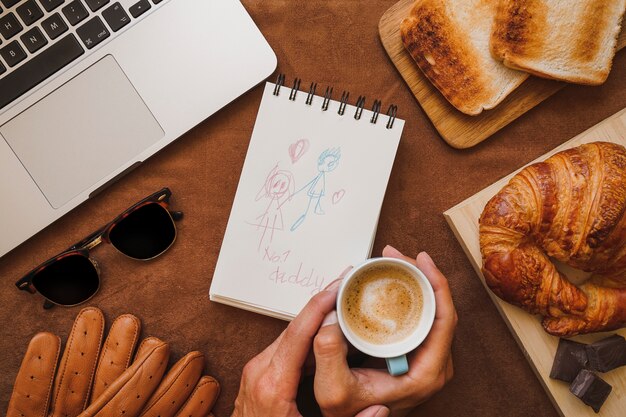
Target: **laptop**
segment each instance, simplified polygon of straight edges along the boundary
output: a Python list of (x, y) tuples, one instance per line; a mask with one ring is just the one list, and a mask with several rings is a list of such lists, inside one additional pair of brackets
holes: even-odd
[(2, 202), (0, 257), (131, 170), (143, 161), (271, 74), (276, 68), (275, 54), (238, 0), (0, 0), (0, 194)]

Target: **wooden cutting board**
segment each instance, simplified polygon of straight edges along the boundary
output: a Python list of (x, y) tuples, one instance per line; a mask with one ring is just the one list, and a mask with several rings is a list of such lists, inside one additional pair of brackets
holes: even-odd
[[(379, 22), (379, 33), (383, 44), (392, 61), (412, 91), (414, 95), (444, 140), (450, 145), (456, 148), (469, 148), (481, 142), (567, 85), (566, 83), (534, 77), (529, 78), (493, 109), (484, 111), (480, 115), (474, 116), (466, 115), (455, 108), (447, 101), (422, 73), (402, 44), (400, 32), (400, 23), (408, 15), (415, 0), (401, 0), (385, 12)], [(626, 30), (623, 29), (618, 39), (617, 46), (620, 50), (626, 46)]]
[[(479, 245), (478, 230), (478, 219), (485, 205), (509, 180), (518, 170), (443, 213), (445, 217), (499, 311), (551, 399), (556, 408), (562, 416), (569, 417), (599, 416), (606, 417), (626, 417), (626, 366), (601, 375), (614, 388), (598, 415), (593, 410), (569, 392), (568, 383), (550, 379), (549, 375), (559, 339), (548, 334), (542, 328), (538, 317), (528, 313), (499, 299), (487, 288), (481, 271), (482, 261)], [(559, 151), (585, 143), (599, 140), (614, 142), (626, 146), (626, 109), (624, 109), (534, 161), (544, 160), (549, 156)], [(576, 337), (572, 340), (589, 343), (615, 333), (626, 337), (626, 328), (617, 331)]]

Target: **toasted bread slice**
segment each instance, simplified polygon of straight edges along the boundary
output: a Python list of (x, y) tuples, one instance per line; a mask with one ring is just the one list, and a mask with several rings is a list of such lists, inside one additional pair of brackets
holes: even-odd
[(492, 57), (489, 48), (489, 43), (498, 0), (418, 0), (412, 9), (409, 16), (401, 23), (401, 34), (404, 45), (422, 71), (450, 103), (465, 114), (476, 115), (486, 109), (490, 109), (494, 107), (527, 78), (527, 74), (506, 67)]
[(620, 33), (622, 17), (626, 6), (626, 0), (501, 0), (497, 12), (491, 40), (491, 50), (495, 58), (501, 60), (506, 66), (527, 71), (538, 76), (582, 84), (595, 85), (603, 83), (609, 74), (616, 46), (617, 37)]

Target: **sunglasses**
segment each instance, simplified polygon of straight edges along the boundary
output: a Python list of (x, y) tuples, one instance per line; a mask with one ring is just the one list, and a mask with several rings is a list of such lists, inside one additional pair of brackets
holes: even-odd
[(95, 295), (100, 285), (99, 269), (96, 261), (89, 258), (89, 252), (101, 243), (108, 243), (123, 254), (133, 259), (146, 261), (161, 255), (174, 243), (176, 236), (175, 220), (179, 220), (184, 216), (182, 212), (168, 210), (171, 192), (167, 187), (138, 202), (118, 216), (112, 221), (61, 253), (53, 257), (32, 270), (16, 283), (17, 288), (34, 294), (38, 292), (45, 298), (44, 309), (57, 305), (69, 307), (83, 303)]

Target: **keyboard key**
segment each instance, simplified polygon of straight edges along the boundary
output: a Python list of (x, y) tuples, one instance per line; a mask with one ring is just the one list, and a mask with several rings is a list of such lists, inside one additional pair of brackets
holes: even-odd
[(34, 53), (40, 49), (48, 43), (46, 38), (38, 27), (35, 27), (30, 30), (22, 35), (20, 38), (28, 50), (32, 53)]
[(151, 8), (151, 6), (148, 0), (139, 0), (136, 4), (132, 5), (129, 9), (130, 14), (135, 18), (139, 17), (141, 15)]
[(160, 3), (162, 0), (153, 0), (153, 2), (155, 5)]
[(63, 13), (71, 25), (75, 25), (86, 18), (88, 16), (88, 12), (79, 0), (74, 0), (66, 6), (62, 8)]
[(130, 22), (130, 18), (118, 1), (103, 11), (102, 16), (106, 21), (114, 32), (116, 32)]
[(0, 32), (3, 36), (7, 40), (22, 30), (23, 28), (13, 13), (10, 13), (0, 18)]
[(42, 17), (43, 17), (43, 12), (35, 2), (35, 0), (29, 0), (19, 6), (18, 6), (16, 10), (18, 14), (26, 25), (29, 26)]
[(95, 12), (110, 2), (110, 0), (85, 0), (90, 9), (94, 12)]
[(59, 13), (55, 13), (43, 21), (41, 25), (51, 39), (55, 39), (68, 30), (68, 27), (62, 18)]
[(84, 24), (76, 30), (76, 32), (82, 40), (85, 45), (88, 49), (91, 49), (105, 39), (109, 37), (110, 33), (109, 32), (100, 18), (96, 16)]
[(9, 8), (18, 3), (21, 0), (2, 0), (2, 2), (6, 8)]
[(13, 67), (26, 58), (26, 53), (15, 39), (4, 47), (0, 49), (0, 54), (4, 59), (10, 67)]
[(64, 0), (39, 0), (40, 4), (44, 7), (45, 10), (49, 12), (53, 10), (59, 6), (64, 3)]
[(77, 39), (73, 34), (69, 34), (44, 50), (17, 69), (0, 79), (0, 108), (2, 108), (38, 84), (52, 75), (84, 53), (84, 51)]
[(6, 68), (2, 63), (1, 61), (0, 63), (0, 74), (4, 73), (5, 71), (6, 73)]

